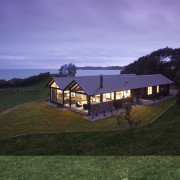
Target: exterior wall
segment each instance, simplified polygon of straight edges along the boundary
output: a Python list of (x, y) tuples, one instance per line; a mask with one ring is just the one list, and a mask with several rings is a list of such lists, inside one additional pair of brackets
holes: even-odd
[(131, 96), (134, 100), (134, 103), (138, 103), (139, 98), (140, 100), (141, 94), (141, 89), (132, 89), (131, 92)]
[(143, 88), (139, 91), (141, 92), (140, 94), (140, 98), (149, 100), (159, 98), (164, 96), (168, 96), (169, 94), (169, 85), (160, 85), (159, 88), (159, 92), (157, 92), (157, 86), (152, 86), (152, 94), (148, 95), (148, 87), (144, 88)]
[(148, 87), (137, 89), (132, 89), (131, 92), (131, 96), (132, 98), (136, 98), (138, 102), (138, 99), (145, 99), (149, 100), (159, 98), (164, 96), (168, 96), (169, 94), (169, 85), (160, 85), (159, 88), (159, 92), (157, 92), (157, 86), (152, 86), (152, 94), (150, 95), (148, 95)]
[(112, 111), (113, 109), (113, 101), (109, 101), (107, 102), (103, 102), (96, 104), (92, 104), (90, 105), (89, 114), (92, 114), (94, 116), (97, 114), (101, 113), (105, 113), (104, 114), (109, 111)]
[(140, 91), (141, 93), (141, 89), (132, 89), (131, 92), (131, 97), (136, 98), (134, 97), (139, 98), (140, 98), (140, 93), (141, 95)]

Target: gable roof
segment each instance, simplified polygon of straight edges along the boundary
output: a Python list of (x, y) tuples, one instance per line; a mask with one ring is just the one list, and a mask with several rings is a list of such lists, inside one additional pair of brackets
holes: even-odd
[(74, 77), (76, 76), (72, 76), (70, 77), (52, 77), (50, 81), (48, 82), (46, 86), (48, 87), (51, 86), (52, 83), (55, 82), (61, 90), (65, 90), (66, 87), (75, 79), (84, 79), (90, 77), (88, 76), (80, 76)]
[(172, 81), (160, 74), (146, 75), (124, 74), (126, 75), (103, 75), (103, 88), (100, 88), (100, 76), (89, 76), (69, 77), (54, 77), (53, 79), (62, 90), (69, 90), (70, 88), (71, 83), (75, 82), (84, 90), (87, 95), (92, 95), (106, 93), (118, 91), (133, 89), (141, 88), (150, 86), (154, 86), (168, 84), (174, 83)]
[(69, 84), (73, 81), (74, 77), (55, 77), (51, 78), (53, 79), (61, 90), (64, 90), (67, 86)]

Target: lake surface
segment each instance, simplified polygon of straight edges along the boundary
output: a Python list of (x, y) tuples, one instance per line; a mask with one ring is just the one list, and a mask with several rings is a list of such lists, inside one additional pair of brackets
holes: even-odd
[[(39, 73), (51, 72), (49, 73), (54, 74), (58, 73), (58, 69), (0, 69), (0, 79), (11, 80), (9, 79), (16, 78), (26, 78), (31, 76), (41, 74)], [(120, 70), (77, 70), (76, 76), (82, 76), (99, 75), (103, 74), (104, 75), (116, 75), (120, 74)]]

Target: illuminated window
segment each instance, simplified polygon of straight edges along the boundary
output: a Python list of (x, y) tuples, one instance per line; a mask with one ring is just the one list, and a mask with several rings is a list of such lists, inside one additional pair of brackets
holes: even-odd
[(57, 84), (54, 82), (53, 83), (51, 86), (51, 87), (58, 88), (59, 88)]
[(69, 91), (64, 91), (64, 104), (68, 105), (69, 103)]
[(62, 91), (61, 90), (57, 90), (57, 102), (62, 103)]
[(122, 99), (123, 97), (123, 91), (118, 91), (120, 92), (116, 92), (116, 99)]
[(125, 90), (124, 93), (124, 97), (126, 98), (131, 96), (131, 91), (129, 90)]
[(114, 92), (109, 93), (103, 94), (103, 102), (114, 100)]
[(111, 95), (111, 99), (114, 100), (114, 92), (112, 92)]
[(100, 102), (100, 94), (92, 96), (91, 97), (91, 103), (96, 103)]
[(157, 86), (157, 93), (159, 93), (159, 86)]
[(148, 87), (148, 95), (151, 95), (152, 93), (152, 87)]

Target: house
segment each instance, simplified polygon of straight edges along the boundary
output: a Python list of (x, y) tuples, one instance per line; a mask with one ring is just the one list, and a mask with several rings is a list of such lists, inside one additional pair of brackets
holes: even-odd
[(86, 114), (103, 112), (111, 110), (115, 107), (116, 108), (120, 107), (122, 103), (122, 99), (130, 97), (134, 99), (135, 103), (142, 99), (148, 100), (158, 98), (162, 96), (169, 96), (169, 86), (172, 82), (172, 81), (160, 74), (146, 75), (124, 74), (120, 75), (110, 75), (90, 76), (68, 77), (54, 77), (49, 81), (47, 85), (50, 89), (50, 101), (64, 106), (74, 110), (76, 110)]

